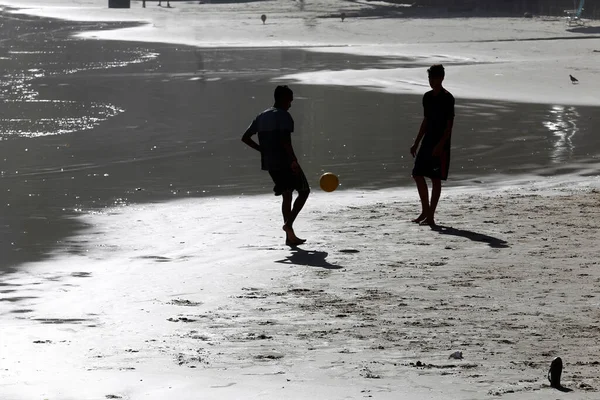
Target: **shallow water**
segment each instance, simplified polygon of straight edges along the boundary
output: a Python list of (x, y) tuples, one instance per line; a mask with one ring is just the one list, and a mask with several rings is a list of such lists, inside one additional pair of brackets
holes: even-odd
[[(38, 258), (59, 246), (81, 226), (69, 216), (96, 208), (126, 203), (156, 201), (187, 196), (209, 196), (269, 193), (272, 185), (267, 174), (259, 170), (259, 155), (238, 141), (253, 117), (272, 103), (273, 80), (282, 74), (308, 70), (362, 68), (402, 65), (407, 60), (317, 53), (286, 49), (199, 49), (182, 46), (74, 40), (69, 35), (82, 29), (97, 29), (126, 24), (75, 23), (4, 14), (0, 17), (3, 71), (0, 81), (0, 237), (0, 269)], [(319, 175), (327, 170), (339, 175), (343, 188), (381, 188), (412, 185), (410, 174), (413, 162), (408, 150), (422, 118), (421, 96), (384, 94), (359, 88), (294, 85), (295, 99), (291, 112), (296, 121), (295, 148), (311, 184), (316, 187)], [(450, 184), (484, 183), (518, 174), (547, 175), (563, 173), (594, 175), (600, 152), (600, 140), (593, 129), (597, 119), (597, 108), (457, 100)]]

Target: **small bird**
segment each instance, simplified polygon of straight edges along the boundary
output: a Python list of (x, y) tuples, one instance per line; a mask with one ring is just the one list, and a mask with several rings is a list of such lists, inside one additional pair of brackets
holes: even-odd
[(577, 78), (576, 78), (571, 75), (569, 75), (571, 82), (574, 84), (579, 82)]

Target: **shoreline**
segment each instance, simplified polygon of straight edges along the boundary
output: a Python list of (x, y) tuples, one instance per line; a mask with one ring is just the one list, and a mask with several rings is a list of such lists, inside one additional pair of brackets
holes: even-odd
[[(381, 61), (370, 57), (349, 57), (319, 53), (312, 55), (298, 50), (226, 53), (225, 63), (220, 52), (200, 52), (194, 49), (168, 45), (144, 46), (138, 43), (66, 40), (57, 39), (60, 45), (80, 54), (93, 48), (92, 64), (85, 56), (82, 63), (93, 70), (63, 75), (53, 67), (47, 76), (29, 82), (44, 104), (52, 104), (46, 100), (93, 102), (128, 112), (129, 117), (111, 117), (95, 129), (78, 133), (3, 141), (4, 156), (15, 166), (5, 169), (3, 185), (10, 190), (5, 202), (13, 205), (9, 215), (15, 216), (14, 205), (25, 197), (23, 222), (11, 220), (12, 227), (28, 224), (27, 232), (15, 240), (14, 234), (6, 233), (4, 243), (16, 260), (27, 260), (29, 254), (45, 253), (49, 248), (63, 247), (51, 233), (61, 231), (58, 207), (67, 213), (101, 209), (116, 202), (142, 203), (192, 196), (212, 196), (216, 194), (271, 193), (269, 177), (259, 171), (256, 156), (239, 145), (230, 150), (228, 143), (238, 143), (239, 130), (255, 112), (270, 101), (272, 89), (269, 77), (278, 75), (266, 67), (280, 66), (284, 70), (319, 69), (324, 65), (331, 69), (342, 69), (349, 60), (354, 68), (363, 68)], [(413, 114), (417, 127), (420, 97), (388, 95), (356, 89), (311, 86), (298, 88), (298, 98), (293, 111), (300, 134), (296, 143), (315, 189), (319, 174), (329, 170), (339, 175), (342, 182), (341, 190), (357, 188), (413, 187), (409, 175), (412, 163), (402, 151), (410, 138), (393, 132), (411, 130)], [(524, 108), (515, 104), (463, 101), (457, 126), (461, 134), (457, 136), (449, 187), (471, 184), (480, 190), (514, 180), (552, 182), (561, 181), (586, 182), (597, 178), (580, 176), (594, 172), (595, 160), (580, 160), (581, 152), (597, 146), (586, 140), (561, 143), (559, 136), (547, 138), (555, 148), (538, 158), (528, 160), (535, 165), (524, 168), (533, 175), (520, 175), (513, 161), (502, 161), (523, 151), (539, 151), (539, 146), (548, 147), (545, 130), (535, 126), (547, 119), (543, 105)], [(229, 124), (215, 136), (199, 137), (193, 126), (210, 126), (210, 118), (193, 119), (197, 110), (216, 105), (203, 102), (205, 97), (217, 96), (225, 87), (233, 91), (240, 86), (234, 72), (241, 61), (247, 70), (265, 70), (264, 82), (250, 82), (249, 89), (257, 98), (241, 99), (245, 111), (232, 120), (227, 112), (222, 114)], [(532, 138), (524, 141), (508, 133), (499, 136), (486, 121), (510, 112), (511, 119), (532, 118), (532, 123), (516, 127), (515, 132), (527, 130)], [(584, 139), (591, 128), (595, 109), (579, 108), (556, 116), (556, 123), (563, 121), (576, 124)], [(48, 22), (42, 19), (42, 26), (65, 34), (91, 24)], [(137, 97), (108, 88), (112, 85), (122, 87), (125, 81), (142, 91), (148, 102), (140, 106)], [(99, 63), (115, 56), (130, 66), (104, 70)], [(221, 166), (221, 174), (181, 175), (177, 169), (210, 171), (216, 163)], [(156, 112), (177, 101), (183, 92), (189, 100), (174, 112), (163, 114)], [(176, 121), (187, 121), (178, 132), (178, 138), (174, 143), (164, 126), (178, 126)], [(376, 116), (377, 122), (346, 112), (359, 104), (365, 114)], [(542, 167), (545, 173), (568, 173), (551, 179), (536, 177)], [(203, 82), (197, 68), (217, 71)], [(380, 139), (375, 144), (362, 132), (381, 132)], [(240, 159), (240, 166), (231, 166), (224, 154)], [(572, 152), (579, 164), (562, 165)], [(123, 136), (125, 132), (126, 147), (112, 148), (111, 143), (119, 143)], [(77, 93), (85, 90), (100, 96), (80, 98)], [(28, 55), (19, 55), (24, 65), (30, 65)], [(60, 117), (70, 117), (70, 111), (58, 110)], [(153, 110), (153, 120), (146, 117), (148, 106)], [(46, 152), (46, 162), (35, 155), (42, 151)], [(548, 166), (548, 156), (560, 162)], [(78, 184), (73, 186), (64, 182), (67, 177)], [(65, 195), (79, 196), (82, 200), (70, 200)], [(489, 135), (497, 136), (495, 143), (485, 137)], [(43, 206), (27, 208), (32, 201)], [(159, 79), (170, 84), (151, 84)], [(19, 161), (12, 157), (25, 151)], [(163, 172), (149, 175), (155, 167)], [(264, 67), (264, 59), (274, 61)], [(38, 192), (42, 197), (27, 197)], [(73, 155), (81, 161), (69, 161)], [(226, 111), (226, 104), (216, 107)], [(79, 69), (74, 63), (68, 69)], [(34, 44), (27, 47), (39, 51)]]
[[(595, 163), (593, 155), (589, 160), (580, 160), (581, 162), (577, 164), (561, 164), (546, 166), (541, 162), (540, 167), (533, 173), (538, 173), (541, 168), (548, 174), (560, 173), (564, 174), (557, 177), (548, 179), (533, 175), (514, 175), (515, 170), (510, 168), (509, 174), (504, 175), (491, 173), (489, 169), (484, 172), (484, 176), (482, 178), (481, 173), (475, 174), (464, 173), (461, 169), (464, 166), (456, 162), (460, 159), (455, 159), (452, 173), (455, 177), (462, 173), (463, 173), (462, 179), (448, 181), (449, 186), (462, 186), (469, 183), (481, 190), (488, 190), (491, 185), (512, 185), (511, 181), (518, 180), (526, 182), (530, 182), (538, 180), (542, 180), (544, 182), (548, 182), (551, 186), (553, 181), (566, 181), (575, 184), (578, 182), (585, 184), (585, 182), (597, 182), (597, 174), (594, 174), (596, 161)], [(403, 158), (391, 160), (386, 159), (382, 165), (376, 167), (382, 170), (375, 169), (369, 173), (376, 178), (370, 188), (367, 179), (362, 185), (355, 183), (359, 181), (355, 178), (356, 171), (352, 171), (352, 169), (342, 169), (339, 165), (339, 161), (334, 160), (338, 158), (342, 162), (348, 157), (356, 157), (354, 153), (346, 151), (346, 142), (344, 138), (337, 138), (338, 143), (333, 143), (333, 147), (328, 150), (334, 151), (334, 158), (326, 163), (317, 163), (320, 169), (330, 169), (339, 174), (341, 173), (342, 185), (347, 185), (340, 188), (343, 190), (349, 186), (352, 188), (360, 187), (368, 189), (378, 185), (385, 187), (395, 186), (402, 187), (406, 185), (399, 183), (395, 183), (397, 176), (405, 171), (408, 164)], [(126, 188), (126, 191), (117, 193), (109, 199), (101, 199), (99, 207), (103, 207), (105, 203), (113, 198), (118, 201), (122, 201), (123, 197), (128, 197), (125, 201), (138, 202), (144, 202), (152, 199), (153, 193), (145, 197), (144, 192), (131, 193), (133, 189), (140, 183), (136, 182), (132, 182), (130, 188)], [(252, 174), (253, 182), (258, 182), (261, 186), (265, 188), (264, 191), (266, 193), (270, 192), (270, 181), (257, 171), (258, 172)], [(42, 78), (41, 81), (37, 78), (36, 82), (41, 82), (44, 86), (44, 92), (47, 94), (51, 92), (48, 86), (50, 83), (54, 88), (57, 82), (47, 78)], [(388, 99), (377, 98), (373, 96), (365, 96), (361, 98), (361, 102), (374, 103), (381, 101), (388, 102)], [(486, 112), (484, 105), (489, 107), (489, 104), (483, 104), (480, 109), (475, 108), (470, 111), (461, 111), (463, 114), (467, 112), (474, 114)], [(163, 190), (163, 194), (159, 196), (161, 200), (166, 200), (174, 194), (172, 190)], [(20, 176), (24, 176), (21, 168), (17, 168), (21, 171), (21, 175), (4, 174), (4, 179), (11, 179)], [(569, 116), (568, 115), (559, 117), (570, 123), (576, 123), (579, 121), (575, 120), (571, 121)], [(386, 178), (377, 178), (382, 172), (391, 175)], [(317, 131), (320, 127), (316, 125), (310, 129), (306, 129), (306, 131)], [(573, 151), (567, 148), (563, 149), (557, 147), (557, 151)], [(92, 165), (90, 171), (92, 172), (96, 172), (97, 166)], [(466, 110), (472, 108), (473, 104), (462, 104), (466, 106)], [(50, 174), (57, 172), (59, 170), (55, 168), (49, 171)], [(45, 248), (39, 250), (40, 254), (44, 253), (48, 250)], [(585, 143), (581, 144), (577, 144), (577, 148), (582, 147), (586, 147)], [(397, 147), (394, 141), (390, 142), (391, 147)], [(581, 113), (581, 118), (587, 118), (587, 114)], [(317, 171), (312, 171), (315, 178), (318, 176)], [(73, 204), (73, 208), (81, 208), (80, 205)], [(581, 128), (581, 133), (585, 134), (585, 128)], [(386, 53), (385, 52), (381, 52), (377, 55), (382, 56)], [(356, 88), (357, 92), (362, 92), (363, 89)], [(565, 143), (565, 146), (569, 145), (572, 147), (576, 145)], [(458, 143), (461, 147), (465, 145), (459, 141)], [(486, 152), (482, 152), (482, 161), (484, 157)], [(556, 144), (558, 146), (561, 139), (559, 138)], [(126, 44), (122, 47), (126, 48), (128, 42), (123, 42)], [(309, 150), (313, 151), (310, 146), (306, 146)], [(320, 64), (317, 59), (314, 64)], [(169, 71), (165, 71), (166, 76), (168, 76)], [(108, 124), (115, 129), (114, 124)], [(61, 147), (65, 144), (59, 141)], [(169, 183), (168, 181), (164, 186), (167, 187)], [(82, 203), (84, 206), (83, 208), (87, 209), (86, 205)], [(164, 47), (170, 47), (173, 45), (167, 45)], [(330, 90), (325, 86), (321, 86), (328, 90)], [(182, 185), (184, 188), (190, 185)], [(73, 138), (69, 138), (68, 141), (75, 139)], [(523, 130), (530, 128), (526, 126)], [(331, 165), (337, 165), (337, 167), (329, 166)], [(376, 107), (372, 109), (376, 112)], [(561, 122), (557, 118), (557, 123)], [(314, 165), (309, 167), (314, 169)], [(20, 255), (17, 259), (22, 259)], [(380, 47), (378, 51), (383, 50)], [(115, 100), (109, 100), (110, 103)], [(101, 173), (106, 173), (107, 171), (103, 171)], [(99, 206), (95, 206), (93, 208), (95, 209)], [(33, 182), (34, 176), (31, 177)], [(355, 64), (353, 68), (357, 68)], [(18, 146), (14, 148), (18, 150)], [(72, 173), (68, 169), (67, 172)], [(463, 115), (463, 120), (466, 115)], [(12, 142), (10, 147), (12, 149)], [(394, 100), (393, 98), (389, 98), (389, 99)], [(114, 171), (108, 171), (109, 172), (116, 172)], [(87, 23), (85, 26), (89, 26)], [(332, 82), (326, 82), (327, 84)], [(401, 181), (405, 183), (405, 180)], [(209, 196), (212, 194), (206, 194)], [(137, 46), (137, 44), (132, 45)]]

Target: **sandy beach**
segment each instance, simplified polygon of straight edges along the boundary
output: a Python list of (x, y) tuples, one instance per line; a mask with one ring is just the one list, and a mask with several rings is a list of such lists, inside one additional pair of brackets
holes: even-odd
[[(416, 210), (416, 194), (394, 191), (316, 195), (297, 228), (310, 242), (295, 251), (283, 246), (275, 211), (278, 201), (270, 197), (204, 199), (143, 206), (128, 206), (84, 218), (90, 229), (72, 240), (52, 261), (31, 265), (3, 280), (3, 293), (20, 293), (3, 304), (2, 394), (9, 399), (46, 398), (179, 398), (286, 398), (477, 399), (498, 396), (522, 399), (553, 398), (592, 399), (597, 396), (598, 281), (596, 239), (599, 194), (597, 190), (560, 188), (528, 191), (524, 188), (490, 190), (486, 193), (451, 191), (441, 204), (439, 233), (408, 222)], [(575, 391), (564, 395), (549, 387), (545, 376), (551, 359), (560, 355), (565, 361), (563, 384)], [(460, 350), (464, 359), (449, 359), (449, 355)]]
[[(335, 59), (310, 59), (310, 70), (270, 71), (256, 87), (286, 82), (306, 90), (297, 107), (303, 161), (312, 175), (313, 192), (295, 230), (309, 241), (295, 250), (284, 245), (278, 199), (270, 194), (269, 180), (250, 153), (237, 153), (241, 166), (226, 158), (210, 159), (213, 147), (197, 150), (180, 148), (207, 139), (194, 136), (200, 117), (173, 141), (163, 128), (192, 110), (185, 107), (153, 131), (144, 126), (145, 110), (130, 97), (109, 89), (117, 77), (84, 71), (64, 85), (61, 74), (38, 78), (40, 95), (68, 95), (92, 81), (102, 109), (119, 110), (118, 116), (103, 116), (90, 132), (108, 134), (81, 139), (66, 132), (42, 140), (15, 135), (0, 141), (7, 155), (18, 154), (28, 139), (30, 177), (20, 178), (11, 167), (2, 169), (3, 182), (17, 201), (35, 184), (61, 168), (38, 161), (63, 140), (77, 159), (67, 163), (78, 197), (53, 204), (34, 202), (35, 218), (59, 217), (78, 227), (63, 234), (34, 261), (20, 262), (0, 276), (0, 398), (9, 400), (52, 399), (462, 399), (596, 399), (600, 391), (598, 333), (598, 232), (600, 188), (597, 108), (600, 40), (593, 20), (578, 30), (555, 18), (439, 19), (373, 18), (379, 7), (402, 9), (396, 5), (321, 1), (304, 5), (286, 1), (199, 5), (194, 2), (174, 2), (172, 10), (133, 2), (130, 10), (107, 10), (101, 0), (0, 0), (1, 5), (24, 8), (9, 13), (82, 21), (143, 21), (140, 26), (68, 33), (78, 43), (128, 39), (136, 48), (115, 47), (101, 54), (125, 54), (125, 69), (140, 82), (163, 82), (161, 92), (149, 83), (143, 94), (155, 111), (183, 87), (198, 83), (198, 71), (187, 72), (199, 53), (183, 49), (168, 70), (159, 53), (176, 55), (172, 47), (155, 47), (155, 42), (202, 48), (305, 48), (306, 54), (335, 55)], [(330, 137), (338, 156), (329, 157), (311, 129), (334, 122), (313, 106), (327, 98), (330, 104), (364, 104), (365, 116), (376, 115), (380, 132), (393, 108), (418, 109), (418, 97), (426, 88), (422, 68), (438, 60), (448, 66), (448, 87), (461, 102), (453, 175), (459, 177), (444, 189), (435, 230), (410, 223), (419, 211), (418, 197), (407, 176), (411, 164), (405, 136), (377, 143), (384, 162), (372, 167), (373, 155), (350, 166), (357, 149), (368, 149), (362, 141)], [(232, 91), (237, 81), (222, 78), (228, 70), (202, 52), (209, 73), (204, 93), (216, 98), (220, 86)], [(205, 182), (195, 184), (192, 172), (212, 168), (230, 177), (228, 190), (203, 193)], [(570, 393), (550, 388), (546, 376), (551, 360), (559, 355), (565, 363), (562, 382)], [(326, 194), (315, 185), (320, 172), (343, 170), (341, 188)], [(227, 119), (222, 146), (242, 146), (231, 131), (243, 132), (246, 114)], [(126, 140), (144, 146), (111, 148), (124, 134), (116, 128), (127, 115), (128, 129), (137, 133)], [(389, 172), (392, 178), (376, 178), (373, 190), (365, 190), (367, 180)], [(381, 67), (365, 67), (369, 61), (358, 57), (380, 57)], [(372, 168), (354, 182), (352, 168)], [(128, 169), (122, 166), (128, 157), (144, 160)], [(239, 174), (257, 188), (246, 193)], [(262, 72), (258, 57), (247, 57), (251, 66)], [(342, 23), (336, 16), (342, 10), (353, 16)], [(362, 65), (343, 67), (344, 56)], [(569, 72), (580, 78), (580, 85), (569, 83)], [(269, 16), (264, 27), (258, 18), (266, 9)], [(344, 122), (361, 127), (365, 117)], [(34, 239), (22, 251), (38, 248)], [(150, 66), (138, 70), (138, 58)], [(294, 61), (297, 53), (282, 53)], [(356, 148), (343, 154), (345, 144)]]

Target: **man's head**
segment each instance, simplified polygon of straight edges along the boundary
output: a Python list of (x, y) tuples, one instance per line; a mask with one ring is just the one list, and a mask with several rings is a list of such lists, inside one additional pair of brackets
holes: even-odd
[(426, 71), (428, 72), (429, 82), (432, 89), (440, 89), (445, 76), (445, 72), (444, 68), (442, 64), (436, 64), (432, 66)]
[(274, 93), (275, 107), (287, 110), (291, 107), (291, 104), (293, 100), (293, 91), (286, 85), (280, 85), (276, 87)]

